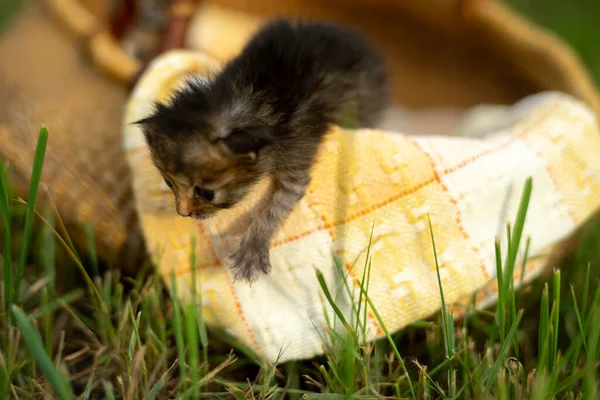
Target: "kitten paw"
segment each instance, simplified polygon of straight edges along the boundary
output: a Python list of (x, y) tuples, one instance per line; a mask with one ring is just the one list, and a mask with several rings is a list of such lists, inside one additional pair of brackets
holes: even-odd
[(248, 245), (243, 244), (234, 254), (229, 257), (229, 263), (234, 276), (234, 281), (241, 280), (241, 281), (254, 282), (259, 278), (260, 273), (268, 274), (271, 270), (271, 266), (269, 258), (269, 246), (258, 246), (254, 244)]

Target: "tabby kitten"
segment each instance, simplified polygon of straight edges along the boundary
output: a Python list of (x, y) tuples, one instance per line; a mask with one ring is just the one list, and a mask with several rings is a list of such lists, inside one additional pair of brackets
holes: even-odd
[(357, 126), (374, 127), (389, 102), (388, 78), (383, 59), (363, 36), (354, 30), (331, 23), (276, 19), (264, 26), (252, 37), (239, 55), (230, 61), (213, 78), (191, 78), (166, 104), (156, 104), (152, 114), (140, 122), (154, 163), (174, 193), (177, 212), (182, 216), (202, 219), (210, 217), (220, 210), (232, 207), (242, 200), (263, 176), (274, 178), (275, 190), (266, 207), (245, 233), (239, 248), (228, 260), (235, 279), (253, 281), (262, 273), (269, 274), (271, 267), (269, 256), (270, 240), (304, 194), (310, 181), (310, 172), (318, 148), (331, 124), (341, 124), (343, 118), (350, 118)]

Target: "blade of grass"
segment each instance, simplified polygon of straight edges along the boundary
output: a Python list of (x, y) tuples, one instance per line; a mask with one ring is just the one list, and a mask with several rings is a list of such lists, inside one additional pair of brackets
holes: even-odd
[[(587, 343), (585, 339), (585, 326), (587, 326), (587, 318), (586, 313), (588, 300), (590, 276), (591, 269), (590, 268), (590, 264), (588, 261), (586, 268), (581, 308), (581, 312), (579, 309), (573, 285), (571, 285), (571, 290), (574, 310), (575, 310), (578, 327), (580, 333), (581, 343), (587, 356), (589, 356), (589, 352), (587, 347)], [(579, 357), (580, 348), (578, 347), (574, 353), (573, 372), (576, 372), (578, 365), (577, 361)]]
[[(519, 205), (512, 230), (509, 223), (507, 226), (507, 254), (501, 279), (498, 283), (498, 289), (499, 303), (503, 303), (497, 307), (496, 319), (500, 322), (500, 334), (501, 346), (504, 344), (506, 326), (513, 323), (516, 317), (516, 303), (514, 291), (514, 273), (518, 254), (520, 247), (523, 232), (532, 191), (532, 178), (528, 177), (525, 181), (521, 196)], [(518, 338), (516, 334), (513, 339), (512, 348), (518, 357)], [(496, 253), (497, 263), (500, 255)], [(498, 315), (499, 311), (502, 314)]]
[(180, 379), (182, 390), (186, 391), (188, 381), (185, 353), (184, 330), (181, 308), (177, 294), (177, 288), (174, 269), (171, 273), (171, 298), (173, 309), (173, 326), (178, 357)]
[(531, 237), (528, 237), (526, 241), (525, 249), (523, 255), (521, 269), (521, 273), (519, 282), (519, 286), (522, 286), (525, 277), (526, 271), (526, 267), (528, 259), (531, 241)]
[(532, 191), (532, 178), (530, 177), (526, 179), (526, 180), (523, 188), (515, 222), (512, 231), (509, 235), (510, 239), (508, 248), (507, 257), (504, 264), (505, 268), (504, 275), (504, 290), (508, 291), (508, 286), (513, 280), (515, 266), (522, 235)]
[(53, 387), (56, 393), (61, 400), (73, 399), (73, 392), (69, 382), (55, 367), (45, 350), (40, 336), (36, 329), (32, 325), (23, 311), (17, 305), (12, 305), (11, 310), (17, 324), (23, 335), (27, 347), (46, 377)]
[(589, 290), (589, 286), (591, 270), (591, 266), (589, 262), (587, 264), (585, 277), (584, 280), (584, 286), (582, 298), (581, 312), (585, 317), (587, 310), (588, 298)]
[[(363, 311), (362, 325), (363, 329), (362, 333), (364, 346), (366, 344), (367, 337), (366, 334), (367, 324), (368, 318), (368, 314), (366, 304)], [(371, 262), (369, 258), (369, 260), (366, 277), (366, 285), (364, 282), (364, 276), (360, 286), (365, 288), (365, 292), (368, 292), (370, 283), (371, 271)], [(370, 235), (370, 242), (372, 241), (372, 237), (374, 228), (374, 220), (373, 222)], [(369, 251), (370, 254), (370, 248)]]
[[(342, 388), (337, 384), (336, 380), (333, 379), (327, 370), (322, 364), (319, 368), (319, 370), (323, 378), (328, 389), (328, 391), (335, 392), (341, 392)], [(333, 373), (336, 369), (332, 368), (331, 368)]]
[(538, 360), (537, 371), (543, 371), (548, 365), (547, 357), (548, 357), (547, 347), (549, 343), (549, 334), (550, 330), (549, 325), (550, 316), (549, 305), (549, 293), (548, 286), (546, 283), (543, 290), (540, 307), (540, 313), (538, 333)]
[(443, 400), (448, 399), (447, 395), (444, 392), (437, 382), (432, 378), (432, 374), (428, 374), (426, 370), (426, 366), (422, 366), (415, 360), (413, 360), (419, 370), (419, 380), (423, 379), (427, 381), (428, 391), (431, 389), (437, 393)]
[(282, 355), (288, 347), (284, 348), (280, 348), (279, 352), (273, 364), (271, 365), (267, 365), (263, 366), (263, 370), (266, 370), (266, 373), (262, 376), (264, 376), (263, 382), (260, 395), (260, 400), (266, 400), (277, 386), (273, 387), (272, 384), (275, 374), (277, 364), (278, 365)]
[(518, 327), (522, 318), (523, 314), (523, 310), (520, 310), (515, 321), (513, 323), (507, 334), (506, 339), (500, 350), (498, 355), (491, 368), (487, 369), (484, 373), (485, 389), (486, 393), (489, 393), (491, 387), (496, 379), (499, 367), (500, 367), (501, 363), (504, 364), (505, 358), (514, 336), (516, 335)]
[(300, 390), (300, 382), (297, 365), (297, 361), (290, 361), (286, 363), (286, 374), (287, 378), (286, 387), (286, 394), (289, 396), (290, 400), (297, 400), (300, 396), (293, 392)]
[[(511, 324), (516, 318), (516, 305), (514, 285), (514, 272), (516, 265), (512, 265), (511, 268), (513, 272), (511, 275), (506, 276), (507, 281), (504, 281), (505, 285), (499, 288), (499, 293), (502, 292), (505, 303), (504, 309), (510, 311), (510, 314), (506, 314), (507, 324)], [(512, 251), (512, 247), (515, 246), (516, 248), (515, 252), (518, 252), (521, 243), (514, 244), (509, 223), (507, 226), (507, 235), (509, 251)], [(518, 213), (517, 219), (515, 226), (519, 225), (523, 223), (526, 216), (526, 211), (522, 214)], [(518, 359), (518, 335), (514, 335), (513, 350)], [(522, 223), (520, 218), (524, 218)]]
[(430, 386), (430, 380), (431, 378), (427, 375), (426, 370), (426, 366), (419, 368), (419, 380), (420, 398), (425, 399), (429, 399), (431, 391)]
[(7, 363), (4, 356), (0, 350), (0, 394), (4, 394), (9, 392), (10, 382), (10, 375)]
[[(184, 322), (186, 343), (188, 356), (187, 359), (187, 364), (190, 370), (190, 378), (192, 383), (197, 383), (200, 379), (199, 364), (200, 366), (199, 354), (198, 325), (196, 315), (196, 310), (197, 306), (194, 302), (190, 302), (187, 306), (184, 313)], [(197, 389), (193, 390), (191, 394), (192, 398), (197, 399), (200, 397), (200, 388), (198, 387)]]
[(98, 260), (96, 251), (95, 236), (93, 230), (92, 224), (84, 224), (84, 230), (86, 237), (88, 245), (89, 259), (91, 264), (92, 270), (92, 277), (96, 277), (100, 275), (99, 271)]
[(336, 304), (332, 297), (322, 274), (318, 269), (315, 269), (316, 276), (320, 286), (327, 300), (333, 309), (336, 315), (345, 328), (349, 331), (353, 331), (351, 327), (347, 322), (342, 312)]
[(167, 382), (167, 379), (171, 371), (174, 367), (177, 364), (172, 364), (156, 383), (151, 387), (148, 393), (148, 400), (154, 400), (158, 395), (164, 386)]
[(198, 287), (200, 284), (197, 280), (197, 266), (196, 255), (195, 236), (192, 236), (190, 243), (191, 243), (190, 265), (192, 280), (192, 290), (191, 294), (192, 298), (192, 304), (194, 305), (194, 309), (197, 333), (199, 338), (202, 349), (202, 357), (201, 362), (207, 364), (206, 366), (208, 369), (208, 336), (206, 326), (203, 317), (202, 292), (200, 287), (200, 296), (198, 296)]
[(589, 355), (587, 358), (585, 366), (585, 374), (583, 378), (582, 387), (585, 399), (597, 399), (597, 382), (598, 344), (600, 340), (600, 313), (597, 308), (589, 315), (594, 317), (591, 320), (590, 335), (589, 333), (588, 340)]
[[(366, 345), (367, 336), (366, 338), (367, 321), (367, 307), (365, 306), (363, 311), (362, 320), (361, 319), (361, 308), (363, 304), (363, 299), (362, 292), (359, 292), (358, 306), (357, 313), (357, 325), (362, 325), (362, 334), (363, 346), (367, 346)], [(371, 267), (369, 262), (369, 268), (365, 268), (361, 279), (361, 283), (365, 288), (368, 293), (369, 288)], [(369, 243), (372, 243), (372, 237), (374, 229), (374, 225), (375, 221), (373, 220), (370, 234)], [(367, 250), (368, 255), (370, 251), (370, 246)], [(366, 278), (366, 284), (364, 283)]]
[[(63, 246), (70, 258), (74, 261), (76, 266), (77, 266), (89, 287), (93, 292), (95, 301), (97, 301), (97, 305), (103, 313), (108, 314), (108, 310), (98, 289), (90, 277), (78, 256), (74, 253), (70, 247), (60, 235), (54, 228), (46, 219), (46, 218), (36, 211), (33, 212), (49, 227), (49, 229), (53, 232), (55, 236)], [(111, 331), (111, 337), (114, 337), (114, 333), (115, 332)], [(109, 328), (113, 328), (110, 325)]]
[(553, 304), (551, 312), (551, 325), (553, 328), (551, 339), (550, 369), (553, 369), (556, 364), (558, 351), (558, 339), (560, 319), (560, 270), (555, 270), (553, 276)]
[[(10, 306), (13, 300), (13, 279), (11, 247), (12, 238), (11, 237), (12, 232), (11, 230), (12, 208), (10, 200), (10, 187), (9, 189), (5, 166), (0, 158), (0, 215), (4, 223), (5, 232), (4, 237), (3, 265), (4, 295), (4, 309), (8, 319), (9, 325), (11, 322)], [(9, 363), (9, 370), (11, 369)]]
[[(371, 309), (380, 326), (383, 331), (386, 338), (393, 350), (395, 356), (402, 369), (405, 378), (406, 378), (412, 398), (417, 398), (415, 390), (413, 386), (412, 381), (409, 374), (405, 364), (391, 335), (389, 331), (385, 325), (380, 315), (370, 297), (367, 292), (365, 287), (363, 283), (359, 282), (359, 287), (368, 305)], [(369, 260), (370, 255), (370, 251), (372, 243), (373, 228), (372, 228), (369, 242), (368, 247), (366, 260)]]
[[(41, 233), (43, 244), (40, 255), (41, 259), (41, 264), (43, 265), (44, 273), (48, 280), (44, 292), (43, 308), (47, 308), (51, 299), (55, 298), (55, 251), (56, 249), (54, 237), (46, 225), (41, 225), (42, 233)], [(44, 318), (43, 324), (44, 326), (44, 338), (47, 352), (52, 357), (52, 332), (54, 317), (53, 313), (51, 310)], [(50, 214), (48, 218), (49, 223), (53, 225), (54, 221), (53, 216)]]
[(14, 298), (14, 303), (18, 302), (20, 282), (23, 275), (27, 258), (32, 233), (32, 229), (35, 215), (34, 214), (35, 207), (45, 156), (48, 139), (48, 131), (46, 127), (42, 126), (39, 132), (37, 144), (34, 158), (30, 183), (27, 210), (24, 231), (21, 245), (21, 249), (18, 267), (15, 276), (14, 289), (15, 287)]
[(115, 398), (112, 384), (110, 382), (104, 381), (103, 382), (104, 389), (105, 391), (105, 395), (107, 400), (115, 400)]
[[(333, 256), (333, 264), (340, 280), (344, 284), (338, 289), (336, 297), (335, 295), (334, 300), (337, 304), (336, 300), (338, 295), (341, 296), (344, 290), (348, 299), (354, 299), (354, 292), (350, 285), (348, 277), (349, 277), (349, 272), (342, 264), (339, 257)], [(357, 333), (360, 328), (364, 333), (364, 329), (359, 318), (361, 305), (360, 293), (359, 296), (359, 300), (355, 303), (353, 300), (351, 303), (351, 307), (350, 322), (355, 322), (356, 324), (354, 327)], [(366, 269), (364, 272), (366, 273)]]
[(133, 360), (133, 356), (135, 351), (136, 344), (140, 349), (142, 346), (141, 338), (139, 331), (139, 326), (141, 318), (141, 312), (138, 312), (137, 317), (134, 314), (134, 312), (130, 302), (129, 301), (127, 309), (132, 328), (132, 332), (130, 338), (129, 346), (128, 351), (128, 356), (130, 360)]
[(205, 385), (219, 373), (224, 369), (235, 363), (237, 359), (234, 355), (230, 354), (227, 359), (222, 362), (216, 367), (204, 376), (198, 381), (194, 383), (191, 387), (183, 392), (183, 397), (185, 398), (189, 396), (192, 392)]
[[(441, 308), (443, 326), (444, 344), (446, 358), (453, 360), (455, 342), (454, 344), (454, 324), (452, 316), (448, 311), (445, 300), (439, 268), (437, 253), (431, 220), (428, 213), (428, 220), (433, 251), (438, 282), (441, 300), (442, 310)], [(452, 366), (450, 366), (450, 371), (452, 371)]]
[(496, 267), (498, 291), (498, 301), (496, 309), (496, 320), (500, 330), (500, 341), (502, 345), (503, 343), (506, 332), (505, 323), (506, 325), (505, 310), (505, 299), (504, 297), (505, 291), (501, 289), (504, 287), (502, 258), (501, 257), (500, 239), (496, 236), (495, 245)]
[(90, 397), (95, 384), (95, 375), (94, 371), (92, 371), (88, 379), (88, 381), (84, 393), (79, 397), (84, 400), (88, 400)]
[[(68, 248), (68, 249), (77, 259), (81, 259), (65, 225), (57, 206), (54, 201), (53, 197), (47, 187), (44, 187), (48, 197), (51, 208), (52, 214), (56, 217), (56, 221), (59, 229), (65, 237), (63, 241)], [(60, 238), (60, 236), (57, 229), (57, 234)]]

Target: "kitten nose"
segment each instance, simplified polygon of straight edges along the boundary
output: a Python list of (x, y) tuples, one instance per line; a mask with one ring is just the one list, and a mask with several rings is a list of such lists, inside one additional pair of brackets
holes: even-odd
[(180, 200), (177, 205), (177, 212), (180, 216), (185, 217), (189, 217), (191, 214), (191, 206), (190, 202), (182, 200)]
[(183, 212), (185, 211), (178, 210), (178, 214), (183, 217), (189, 217), (191, 214), (191, 212), (187, 211)]

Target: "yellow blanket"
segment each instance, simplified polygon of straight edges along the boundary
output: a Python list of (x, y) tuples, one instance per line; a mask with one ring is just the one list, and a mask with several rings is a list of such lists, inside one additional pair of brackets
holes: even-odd
[[(600, 203), (600, 129), (593, 113), (574, 99), (559, 93), (545, 93), (530, 97), (496, 115), (487, 125), (496, 128), (484, 137), (411, 137), (397, 132), (333, 129), (322, 147), (309, 190), (273, 240), (271, 250), (272, 274), (251, 285), (233, 281), (223, 261), (235, 248), (253, 215), (256, 204), (270, 186), (263, 181), (249, 199), (239, 206), (201, 223), (177, 216), (172, 195), (153, 166), (139, 128), (130, 123), (145, 116), (153, 99), (165, 99), (188, 73), (202, 74), (219, 66), (213, 60), (197, 52), (174, 51), (155, 59), (130, 96), (124, 119), (124, 143), (133, 175), (137, 206), (149, 249), (167, 286), (171, 289), (171, 273), (175, 273), (178, 295), (183, 302), (190, 300), (192, 279), (190, 265), (191, 237), (196, 245), (196, 280), (206, 324), (226, 330), (267, 360), (274, 362), (282, 349), (286, 349), (278, 361), (306, 358), (322, 353), (324, 332), (333, 312), (324, 299), (314, 269), (320, 269), (341, 310), (348, 315), (359, 293), (356, 287), (363, 274), (367, 247), (372, 233), (369, 294), (386, 327), (393, 332), (418, 319), (428, 317), (441, 307), (428, 216), (432, 223), (446, 303), (468, 302), (476, 291), (479, 306), (496, 300), (494, 245), (495, 236), (505, 237), (505, 224), (514, 219), (525, 179), (531, 175), (534, 188), (523, 235), (531, 237), (530, 260), (523, 282), (533, 279), (546, 264), (548, 249), (567, 236), (597, 209)], [(368, 312), (368, 340), (382, 337), (383, 330), (372, 312)], [(339, 259), (355, 296), (348, 296), (333, 259)]]

